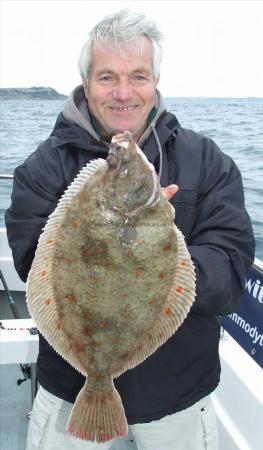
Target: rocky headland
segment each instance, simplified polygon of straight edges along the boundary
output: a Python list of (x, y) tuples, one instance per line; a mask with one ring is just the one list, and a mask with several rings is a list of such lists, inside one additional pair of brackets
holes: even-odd
[(31, 87), (29, 88), (0, 88), (0, 99), (3, 100), (32, 100), (36, 99), (49, 100), (62, 100), (67, 98), (67, 96), (59, 93), (54, 89), (49, 87)]

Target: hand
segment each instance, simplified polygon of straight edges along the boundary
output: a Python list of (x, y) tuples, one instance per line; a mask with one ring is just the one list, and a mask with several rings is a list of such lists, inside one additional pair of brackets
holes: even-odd
[(174, 184), (173, 184), (166, 187), (161, 187), (162, 191), (168, 200), (169, 200), (175, 195), (178, 190), (178, 186)]

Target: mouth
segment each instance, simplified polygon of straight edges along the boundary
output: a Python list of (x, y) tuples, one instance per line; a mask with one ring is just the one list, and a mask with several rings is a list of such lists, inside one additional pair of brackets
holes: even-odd
[(109, 107), (110, 110), (116, 112), (126, 112), (135, 110), (137, 107), (137, 105), (133, 105), (129, 106), (123, 106), (117, 107), (119, 106), (113, 107)]

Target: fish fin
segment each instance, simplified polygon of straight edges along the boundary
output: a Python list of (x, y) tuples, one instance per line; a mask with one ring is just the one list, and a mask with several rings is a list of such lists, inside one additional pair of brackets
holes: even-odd
[(91, 177), (93, 177), (95, 172), (99, 169), (108, 167), (107, 163), (104, 159), (98, 158), (87, 163), (79, 172), (71, 183), (66, 189), (59, 201), (58, 206), (55, 210), (50, 217), (54, 215), (56, 218), (56, 212), (59, 213), (60, 209), (64, 209), (71, 200), (83, 187), (87, 183)]
[(175, 270), (175, 274), (171, 288), (166, 301), (161, 310), (150, 333), (146, 338), (134, 351), (132, 358), (113, 375), (117, 377), (127, 370), (133, 368), (143, 361), (153, 353), (173, 335), (185, 319), (195, 299), (195, 277), (194, 266), (184, 240), (182, 233), (175, 227), (177, 242), (177, 260)]
[(73, 406), (67, 426), (67, 431), (74, 436), (83, 440), (96, 441), (100, 443), (108, 441), (116, 437), (122, 437), (128, 435), (128, 427), (124, 411), (120, 397), (112, 382), (111, 387), (108, 391), (89, 390), (89, 385), (87, 380), (84, 386), (79, 393)]
[(85, 371), (76, 359), (71, 349), (67, 338), (63, 331), (54, 299), (54, 295), (52, 279), (52, 260), (50, 256), (52, 253), (51, 245), (47, 243), (53, 241), (55, 230), (54, 228), (49, 227), (44, 235), (43, 233), (39, 241), (40, 244), (36, 251), (36, 255), (29, 273), (26, 285), (26, 300), (28, 309), (36, 324), (40, 332), (48, 341), (59, 355), (63, 357), (74, 367), (85, 376), (87, 375)]
[(84, 369), (73, 353), (67, 338), (61, 326), (59, 314), (56, 307), (55, 296), (53, 286), (53, 276), (57, 276), (52, 269), (54, 253), (54, 243), (57, 237), (59, 230), (59, 224), (67, 210), (68, 205), (74, 196), (94, 174), (97, 169), (106, 167), (107, 163), (102, 159), (96, 159), (84, 166), (66, 190), (59, 201), (57, 207), (49, 217), (47, 222), (40, 237), (34, 259), (28, 277), (26, 287), (26, 298), (28, 309), (36, 324), (39, 330), (60, 356), (67, 360), (71, 365), (85, 376), (87, 375)]

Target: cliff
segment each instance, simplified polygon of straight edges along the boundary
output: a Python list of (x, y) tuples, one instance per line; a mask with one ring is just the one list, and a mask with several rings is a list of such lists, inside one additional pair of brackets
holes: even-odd
[(55, 89), (48, 87), (33, 87), (29, 88), (0, 88), (0, 100), (7, 100), (11, 99), (18, 100), (31, 100), (35, 99), (48, 100), (62, 100), (67, 98), (67, 96), (58, 93)]

